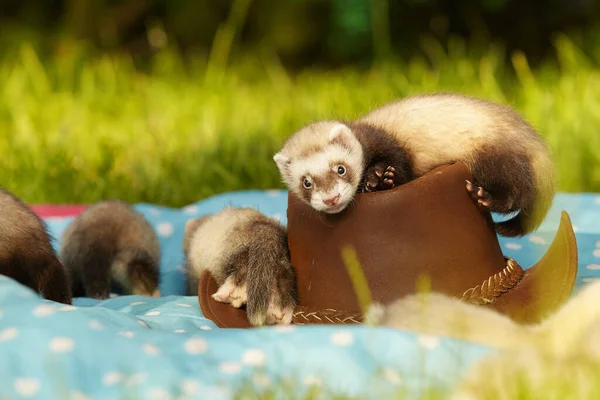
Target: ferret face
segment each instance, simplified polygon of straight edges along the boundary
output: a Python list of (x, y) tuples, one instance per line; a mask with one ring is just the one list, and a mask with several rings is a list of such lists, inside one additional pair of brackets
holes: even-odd
[(337, 123), (325, 125), (328, 129), (323, 132), (323, 126), (308, 128), (297, 133), (293, 141), (274, 157), (284, 181), (290, 190), (306, 203), (316, 210), (328, 213), (338, 213), (347, 207), (354, 197), (363, 173), (363, 154), (362, 147), (350, 129), (345, 125)]

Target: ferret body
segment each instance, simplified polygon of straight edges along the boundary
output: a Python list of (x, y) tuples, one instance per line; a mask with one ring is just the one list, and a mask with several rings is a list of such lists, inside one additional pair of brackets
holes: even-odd
[(72, 278), (74, 296), (107, 299), (113, 287), (125, 294), (132, 294), (159, 297), (159, 288), (160, 245), (154, 229), (145, 218), (130, 205), (118, 200), (110, 200), (97, 203), (89, 207), (68, 226), (63, 235), (60, 251), (60, 257), (70, 273)]
[(196, 295), (199, 277), (204, 270), (208, 270), (219, 286), (218, 291), (212, 295), (215, 300), (226, 303), (238, 308), (245, 304), (249, 321), (254, 327), (266, 324), (290, 324), (296, 303), (295, 296), (295, 277), (289, 254), (286, 229), (276, 221), (251, 208), (234, 208), (228, 206), (219, 212), (187, 221), (184, 240), (184, 251), (186, 259), (188, 295)]
[(8, 191), (0, 188), (0, 274), (7, 276), (40, 293), (46, 299), (70, 305), (72, 301), (69, 279), (66, 270), (57, 257), (52, 245), (46, 226), (43, 221), (20, 200)]
[(379, 108), (352, 122), (336, 121), (323, 121), (310, 124), (291, 136), (274, 158), (287, 188), (316, 210), (331, 213), (341, 212), (353, 199), (357, 192), (387, 189), (410, 181), (441, 165), (462, 162), (468, 167), (473, 177), (473, 182), (467, 182), (467, 189), (478, 204), (490, 211), (502, 214), (520, 213), (508, 220), (497, 223), (497, 231), (504, 236), (520, 236), (537, 229), (549, 210), (555, 193), (555, 175), (549, 149), (533, 128), (510, 108), (480, 99), (454, 94), (433, 94), (405, 98)]
[(497, 348), (509, 350), (535, 348), (560, 356), (566, 354), (579, 343), (584, 341), (587, 333), (600, 327), (600, 281), (588, 285), (572, 297), (556, 311), (538, 324), (527, 325), (517, 323), (505, 315), (484, 306), (469, 304), (462, 300), (437, 293), (426, 293), (409, 295), (399, 299), (386, 306), (375, 304), (370, 307), (367, 318), (372, 324), (427, 334), (451, 337)]
[[(495, 348), (499, 351), (474, 364), (459, 384), (452, 399), (496, 398), (499, 392), (507, 399), (522, 397), (525, 389), (537, 394), (548, 384), (557, 380), (563, 383), (576, 377), (576, 383), (569, 387), (573, 398), (597, 398), (588, 393), (594, 386), (580, 383), (596, 381), (600, 359), (600, 282), (593, 282), (584, 287), (556, 311), (540, 323), (533, 325), (517, 324), (507, 317), (484, 306), (472, 305), (458, 299), (434, 293), (409, 295), (396, 301), (387, 306), (373, 305), (368, 314), (368, 319), (373, 325), (382, 326), (418, 333), (450, 337)], [(553, 397), (555, 388), (551, 386), (539, 398)]]

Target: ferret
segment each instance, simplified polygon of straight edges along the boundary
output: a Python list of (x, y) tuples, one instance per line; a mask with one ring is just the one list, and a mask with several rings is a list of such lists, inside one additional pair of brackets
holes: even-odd
[(188, 295), (197, 295), (198, 280), (203, 270), (208, 270), (219, 286), (219, 290), (211, 296), (217, 301), (230, 304), (238, 309), (245, 304), (249, 322), (254, 326), (260, 326), (265, 324), (290, 324), (296, 304), (295, 272), (291, 264), (286, 229), (280, 223), (252, 208), (236, 208), (228, 206), (221, 211), (190, 220), (186, 223), (183, 247), (186, 260)]
[(486, 210), (501, 214), (519, 213), (508, 220), (496, 223), (497, 232), (505, 236), (521, 236), (538, 228), (548, 212), (555, 194), (555, 173), (549, 148), (533, 128), (511, 108), (484, 100), (457, 94), (438, 93), (404, 98), (378, 108), (352, 122), (334, 120), (311, 123), (288, 138), (281, 149), (273, 158), (288, 189), (316, 210), (327, 213), (339, 213), (349, 205), (358, 193), (389, 189), (417, 178), (439, 166), (459, 162), (466, 164), (474, 179), (466, 182), (466, 188), (478, 205)]
[[(572, 398), (597, 398), (584, 393), (592, 387), (583, 383), (596, 381), (600, 362), (600, 281), (586, 285), (555, 312), (549, 315), (540, 324), (524, 325), (514, 322), (508, 317), (484, 306), (472, 305), (461, 300), (434, 293), (413, 294), (397, 300), (386, 306), (373, 304), (367, 314), (367, 322), (376, 326), (393, 328), (421, 334), (449, 337), (491, 347), (497, 351), (471, 366), (460, 382), (452, 398), (458, 400), (486, 398), (496, 398), (500, 392), (505, 399), (523, 397), (525, 388), (538, 392), (545, 389), (545, 384), (558, 380), (564, 383), (567, 370), (567, 380), (575, 378), (577, 383), (570, 387)], [(556, 393), (547, 391), (550, 397)]]
[(159, 241), (153, 228), (143, 215), (135, 210), (132, 206), (119, 200), (107, 200), (91, 205), (70, 224), (63, 234), (59, 255), (71, 275), (74, 296), (106, 300), (113, 290), (126, 294), (159, 297), (159, 270), (161, 254)]
[(51, 243), (51, 238), (43, 221), (16, 196), (4, 189), (0, 188), (0, 274), (9, 277), (41, 294), (45, 299), (66, 304), (71, 304), (72, 300), (69, 278), (66, 270), (57, 257)]
[(572, 297), (556, 311), (537, 324), (521, 324), (514, 321), (504, 314), (484, 306), (470, 304), (462, 300), (433, 292), (408, 295), (385, 306), (378, 304), (371, 305), (366, 318), (367, 323), (377, 326), (382, 326), (432, 335), (445, 336), (506, 350), (534, 348), (559, 356), (564, 356), (584, 340), (586, 333), (600, 327), (600, 281), (587, 285)]

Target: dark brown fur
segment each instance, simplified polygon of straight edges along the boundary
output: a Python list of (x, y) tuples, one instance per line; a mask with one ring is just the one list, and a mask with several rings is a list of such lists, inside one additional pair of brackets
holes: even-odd
[(410, 154), (387, 133), (382, 130), (365, 123), (355, 123), (347, 124), (350, 128), (363, 148), (365, 161), (365, 166), (363, 180), (367, 178), (367, 173), (373, 166), (378, 165), (385, 167), (391, 166), (395, 169), (394, 184), (398, 185), (406, 183), (413, 179)]
[[(64, 234), (60, 252), (60, 256), (72, 277), (74, 296), (107, 299), (113, 290), (125, 294), (131, 294), (134, 286), (141, 288), (149, 295), (158, 288), (160, 256), (158, 240), (152, 227), (144, 217), (127, 204), (119, 201), (105, 201), (92, 206), (79, 216), (67, 229)], [(117, 260), (121, 260), (129, 283), (123, 283), (113, 277), (112, 266)], [(97, 206), (106, 207), (101, 209)]]
[[(18, 198), (0, 187), (0, 204), (5, 205), (0, 212), (0, 241), (4, 243), (0, 244), (0, 274), (9, 277), (41, 294), (46, 299), (70, 305), (72, 301), (69, 279), (65, 269), (57, 257), (51, 244), (51, 240), (44, 222), (22, 202)], [(20, 226), (17, 227), (3, 224), (11, 224), (11, 219)], [(15, 213), (8, 216), (4, 213)], [(16, 217), (17, 213), (21, 214)]]

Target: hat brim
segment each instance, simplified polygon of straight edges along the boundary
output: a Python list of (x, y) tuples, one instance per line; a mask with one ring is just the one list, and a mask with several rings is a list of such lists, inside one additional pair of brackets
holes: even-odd
[[(509, 316), (520, 323), (536, 323), (555, 310), (569, 298), (574, 287), (578, 268), (578, 259), (576, 239), (568, 212), (562, 211), (560, 223), (554, 239), (549, 248), (539, 262), (527, 269), (518, 284), (511, 289), (503, 293), (487, 306)], [(215, 301), (211, 296), (218, 290), (218, 284), (206, 269), (201, 275), (198, 288), (198, 295), (200, 307), (205, 317), (213, 321), (220, 328), (251, 328), (252, 326), (248, 320), (245, 308), (235, 308), (228, 304)], [(304, 313), (311, 312), (300, 305)]]

